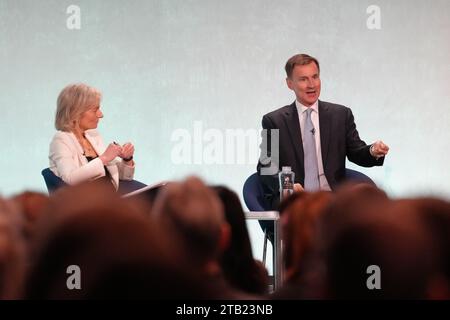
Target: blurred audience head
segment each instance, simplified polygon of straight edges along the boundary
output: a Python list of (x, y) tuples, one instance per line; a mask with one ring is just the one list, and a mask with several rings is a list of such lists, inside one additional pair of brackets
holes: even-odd
[(444, 200), (435, 198), (418, 198), (404, 201), (407, 202), (417, 210), (420, 222), (429, 232), (432, 235), (434, 246), (431, 250), (435, 250), (437, 254), (437, 267), (428, 284), (427, 291), (427, 297), (430, 299), (450, 299), (450, 203)]
[(324, 258), (326, 267), (327, 298), (394, 299), (426, 299), (426, 290), (429, 278), (435, 268), (436, 258), (436, 252), (433, 248), (432, 237), (419, 221), (416, 210), (411, 206), (401, 202), (388, 200), (384, 195), (376, 190), (364, 189), (356, 192), (349, 190), (339, 195), (325, 216), (323, 230)]
[(363, 219), (369, 216), (375, 215), (385, 215), (385, 209), (390, 204), (389, 199), (384, 191), (374, 186), (367, 184), (347, 184), (335, 192), (335, 196), (326, 213), (320, 220), (321, 237), (320, 241), (325, 241), (332, 243), (335, 236), (341, 229), (346, 227), (351, 224), (353, 220)]
[(333, 194), (329, 192), (318, 192), (314, 193), (304, 193), (303, 196), (296, 198), (283, 208), (283, 237), (285, 246), (284, 249), (284, 260), (286, 272), (285, 277), (285, 281), (294, 281), (302, 275), (308, 263), (318, 238), (318, 221), (325, 210), (329, 205), (333, 198)]
[(153, 299), (185, 298), (189, 297), (203, 298), (201, 284), (187, 265), (177, 261), (178, 256), (175, 246), (171, 245), (163, 231), (144, 213), (138, 210), (139, 206), (130, 205), (130, 199), (125, 201), (103, 184), (82, 184), (58, 190), (52, 197), (46, 213), (36, 229), (36, 242), (32, 252), (33, 256), (24, 298), (39, 299), (81, 299), (130, 298)]
[(13, 197), (11, 200), (15, 203), (22, 214), (23, 217), (22, 230), (24, 236), (27, 241), (31, 241), (33, 237), (36, 224), (46, 210), (50, 200), (48, 196), (42, 193), (27, 191)]
[(184, 251), (201, 264), (204, 264), (213, 260), (217, 260), (228, 245), (229, 237), (229, 226), (226, 222), (224, 215), (223, 208), (217, 195), (198, 178), (194, 177), (189, 177), (185, 180), (180, 182), (173, 182), (166, 185), (157, 197), (153, 206), (152, 212), (158, 220), (165, 226), (173, 230), (172, 234), (176, 237), (176, 242), (182, 245)]
[(0, 299), (16, 299), (20, 297), (22, 285), (24, 281), (26, 262), (26, 253), (24, 240), (22, 234), (23, 217), (19, 209), (14, 202), (0, 198)]

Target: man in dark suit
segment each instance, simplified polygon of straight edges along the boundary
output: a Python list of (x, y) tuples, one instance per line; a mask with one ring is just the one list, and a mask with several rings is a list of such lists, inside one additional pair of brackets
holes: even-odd
[(345, 166), (346, 156), (352, 162), (364, 167), (381, 166), (388, 151), (389, 147), (379, 140), (369, 146), (360, 139), (351, 110), (344, 106), (318, 100), (321, 88), (319, 61), (307, 54), (299, 54), (290, 58), (287, 62), (285, 68), (287, 75), (286, 81), (288, 87), (296, 94), (296, 101), (290, 105), (278, 109), (263, 116), (262, 123), (263, 128), (260, 160), (257, 167), (265, 192), (267, 203), (272, 209), (276, 209), (279, 203), (279, 190), (278, 173), (283, 166), (290, 166), (295, 174), (295, 181), (294, 190), (299, 191), (333, 190), (345, 179)]

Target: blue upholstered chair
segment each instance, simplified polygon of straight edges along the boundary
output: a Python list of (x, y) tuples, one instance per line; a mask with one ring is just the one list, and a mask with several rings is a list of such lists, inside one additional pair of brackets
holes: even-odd
[[(243, 189), (243, 193), (244, 201), (247, 207), (251, 211), (267, 211), (272, 210), (265, 200), (264, 195), (263, 188), (258, 173), (254, 173), (248, 177), (244, 184)], [(375, 185), (374, 181), (366, 175), (358, 171), (346, 168), (346, 172), (345, 173), (347, 182), (348, 181), (366, 183), (370, 184)]]
[[(248, 177), (244, 184), (243, 189), (243, 195), (244, 201), (247, 207), (251, 211), (268, 211), (272, 210), (269, 204), (265, 200), (263, 188), (258, 173), (254, 173)], [(346, 168), (346, 172), (345, 173), (347, 181), (366, 183), (376, 185), (373, 180), (366, 175), (358, 171)], [(265, 261), (267, 246), (267, 241), (270, 237), (269, 233), (273, 232), (273, 222), (269, 221), (258, 221), (264, 233), (263, 262), (265, 265)]]
[(376, 186), (376, 185), (372, 179), (366, 175), (361, 172), (354, 170), (346, 168), (345, 177), (346, 175), (346, 181), (353, 182), (365, 183), (370, 184), (374, 186)]
[[(265, 201), (263, 188), (258, 173), (253, 173), (245, 182), (243, 188), (243, 193), (244, 201), (247, 207), (251, 211), (268, 211), (272, 210), (269, 204)], [(259, 223), (264, 233), (263, 256), (263, 264), (265, 265), (266, 261), (267, 243), (269, 236), (270, 231), (273, 233), (273, 221), (261, 221), (260, 219)]]
[[(53, 193), (55, 191), (59, 188), (63, 186), (67, 185), (62, 179), (54, 174), (49, 168), (44, 168), (41, 173), (43, 175), (49, 194)], [(140, 189), (147, 185), (136, 180), (120, 180), (119, 185), (119, 193), (124, 194)]]
[(44, 178), (45, 183), (47, 187), (49, 194), (53, 193), (55, 190), (61, 187), (66, 185), (66, 183), (59, 177), (54, 174), (49, 168), (46, 168), (41, 171), (41, 173)]
[(251, 211), (267, 211), (272, 210), (265, 201), (264, 196), (263, 188), (258, 173), (254, 173), (249, 177), (248, 177), (244, 184), (243, 189), (243, 193), (244, 201), (247, 207)]

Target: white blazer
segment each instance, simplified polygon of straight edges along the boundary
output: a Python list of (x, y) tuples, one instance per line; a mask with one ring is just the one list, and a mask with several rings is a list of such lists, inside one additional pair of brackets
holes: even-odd
[[(49, 160), (50, 164), (49, 169), (63, 180), (66, 184), (72, 185), (89, 180), (93, 180), (105, 176), (105, 172), (104, 165), (99, 157), (89, 162), (86, 158), (82, 147), (73, 133), (69, 132), (57, 131), (50, 144)], [(117, 158), (107, 164), (106, 167), (110, 174), (116, 191), (119, 186), (119, 179), (126, 180), (133, 180), (135, 166), (127, 166), (121, 159)], [(97, 130), (93, 129), (85, 131), (85, 136), (92, 146), (98, 155), (104, 154), (105, 148), (103, 140)]]

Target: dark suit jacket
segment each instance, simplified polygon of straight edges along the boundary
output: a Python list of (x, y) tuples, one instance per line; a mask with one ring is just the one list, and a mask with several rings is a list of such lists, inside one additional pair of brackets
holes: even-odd
[[(370, 146), (360, 139), (351, 109), (344, 106), (318, 100), (321, 148), (324, 172), (331, 189), (335, 189), (339, 183), (345, 179), (345, 166), (346, 156), (352, 162), (364, 167), (381, 166), (384, 161), (384, 157), (377, 160), (369, 153)], [(294, 101), (294, 103), (264, 115), (262, 121), (262, 129), (279, 129), (279, 162), (272, 157), (271, 140), (274, 136), (273, 132), (266, 134), (262, 133), (263, 141), (261, 145), (261, 154), (257, 169), (264, 187), (267, 199), (274, 209), (279, 201), (279, 184), (276, 172), (280, 170), (282, 166), (290, 166), (295, 174), (295, 182), (304, 185), (304, 154), (298, 112)], [(274, 170), (271, 175), (261, 175), (261, 169), (270, 167), (271, 165)]]

